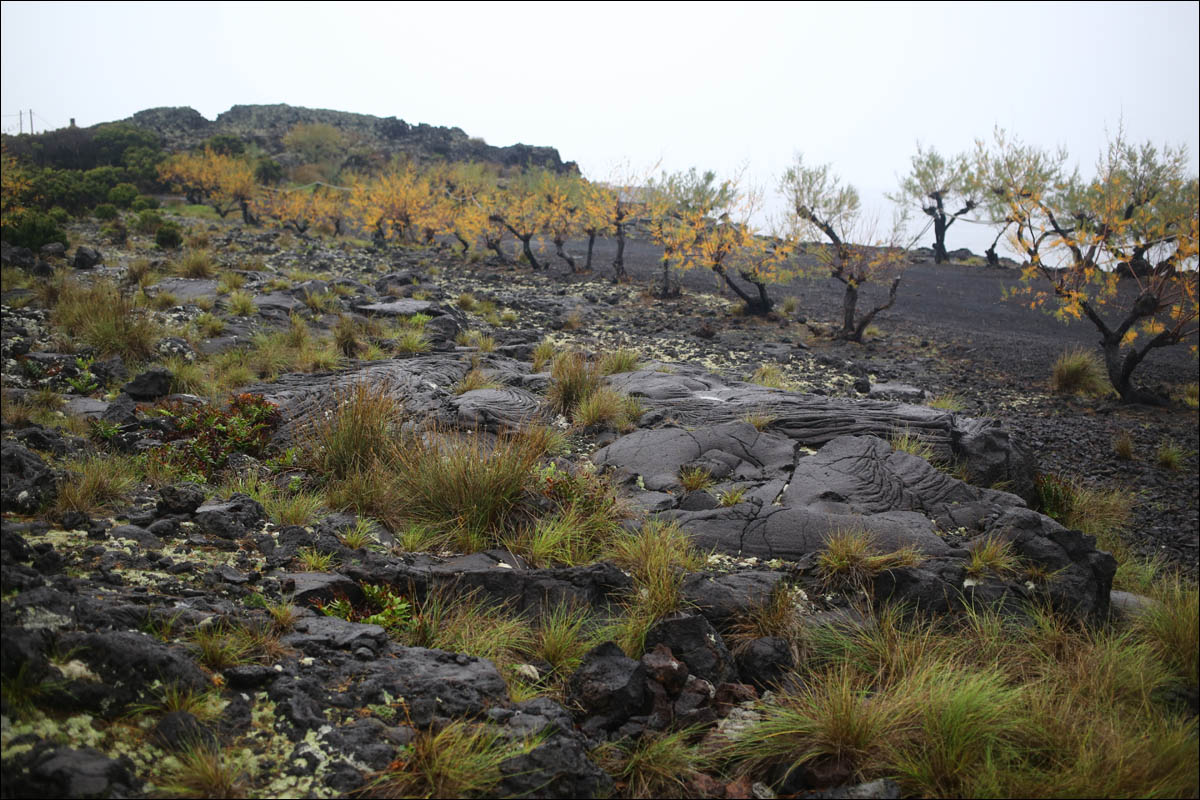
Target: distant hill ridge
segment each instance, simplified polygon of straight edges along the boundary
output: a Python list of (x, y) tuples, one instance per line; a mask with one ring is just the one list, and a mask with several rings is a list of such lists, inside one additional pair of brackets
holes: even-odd
[(354, 135), (372, 150), (389, 155), (406, 154), (419, 161), (442, 159), (457, 161), (485, 161), (509, 166), (544, 167), (558, 172), (577, 171), (575, 162), (563, 162), (556, 148), (521, 144), (499, 147), (486, 144), (482, 139), (469, 137), (461, 128), (408, 123), (395, 117), (382, 118), (364, 114), (275, 104), (271, 105), (235, 105), (211, 122), (191, 107), (162, 107), (143, 110), (122, 121), (160, 134), (165, 148), (172, 150), (192, 148), (213, 135), (227, 134), (257, 144), (270, 154), (284, 150), (282, 139), (297, 124), (327, 124)]

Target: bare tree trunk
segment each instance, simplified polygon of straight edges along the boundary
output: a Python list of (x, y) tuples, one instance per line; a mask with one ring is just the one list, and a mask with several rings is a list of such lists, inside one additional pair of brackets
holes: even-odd
[(854, 329), (853, 335), (847, 338), (852, 341), (861, 342), (866, 329), (877, 314), (889, 308), (894, 304), (899, 284), (901, 279), (898, 277), (893, 280), (890, 288), (887, 302), (873, 309), (862, 317)]
[(577, 266), (575, 259), (565, 251), (563, 239), (555, 238), (554, 241), (557, 255), (565, 261), (566, 261), (570, 269), (571, 273), (578, 273)]
[(723, 279), (726, 284), (745, 304), (746, 313), (758, 316), (764, 316), (772, 310), (772, 304), (766, 291), (765, 285), (761, 282), (754, 280), (741, 272), (741, 278), (757, 287), (758, 297), (753, 297), (736, 284), (728, 273), (722, 268), (718, 267), (713, 270)]
[(590, 272), (592, 270), (594, 246), (596, 238), (596, 233), (593, 231), (588, 232), (588, 243), (586, 260), (584, 268), (585, 272)]
[(454, 235), (457, 240), (461, 245), (462, 249), (461, 254), (465, 255), (469, 252), (470, 246), (470, 242), (463, 237), (457, 230)]
[(518, 236), (522, 243), (523, 251), (532, 268), (536, 270), (541, 270), (545, 268), (538, 262), (532, 250), (531, 245), (532, 234), (528, 236)]
[(627, 276), (624, 266), (625, 232), (623, 223), (617, 222), (616, 227), (617, 253), (612, 265), (614, 269), (615, 276), (617, 280), (624, 280)]

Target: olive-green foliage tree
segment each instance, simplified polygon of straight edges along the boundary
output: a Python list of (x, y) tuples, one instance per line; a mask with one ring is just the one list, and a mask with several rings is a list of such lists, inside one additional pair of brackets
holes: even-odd
[[(890, 231), (881, 237), (877, 236), (875, 223), (864, 215), (857, 190), (852, 186), (842, 184), (840, 177), (832, 173), (829, 165), (805, 166), (802, 155), (797, 155), (795, 163), (785, 173), (781, 181), (781, 189), (785, 194), (794, 213), (795, 230), (793, 235), (802, 240), (826, 237), (831, 246), (820, 251), (821, 262), (828, 275), (844, 285), (842, 324), (837, 337), (860, 342), (866, 328), (875, 317), (894, 303), (903, 270), (908, 264), (907, 255), (899, 243), (905, 220), (902, 212), (894, 219)], [(861, 287), (870, 282), (891, 281), (887, 301), (856, 318), (857, 304)]]
[(1100, 332), (1107, 373), (1114, 388), (1125, 402), (1159, 402), (1157, 395), (1133, 384), (1133, 372), (1154, 349), (1190, 342), (1194, 352), (1198, 329), (1197, 282), (1198, 224), (1200, 204), (1197, 177), (1190, 173), (1186, 149), (1129, 144), (1121, 131), (1111, 139), (1089, 180), (1065, 172), (1065, 152), (1054, 156), (1023, 144), (998, 130), (991, 146), (977, 145), (981, 173), (1002, 177), (994, 188), (1007, 205), (1006, 218), (1014, 228), (1013, 245), (1028, 259), (1022, 274), (1022, 286), (1010, 294), (1063, 320), (1087, 318)]
[[(942, 263), (948, 260), (945, 238), (948, 229), (955, 221), (974, 210), (980, 204), (977, 197), (978, 187), (971, 179), (969, 163), (965, 153), (948, 158), (941, 156), (935, 148), (924, 149), (918, 141), (916, 154), (912, 157), (910, 172), (901, 179), (900, 193), (888, 197), (898, 203), (916, 203), (931, 220), (935, 236), (933, 249), (936, 263)], [(957, 211), (950, 211), (946, 206), (952, 207), (962, 205)]]

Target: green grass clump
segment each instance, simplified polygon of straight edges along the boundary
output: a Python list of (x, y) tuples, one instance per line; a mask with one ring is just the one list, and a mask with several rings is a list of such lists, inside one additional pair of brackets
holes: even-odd
[(435, 432), (429, 436), (407, 438), (388, 452), (394, 508), (387, 516), (394, 520), (398, 513), (404, 523), (414, 523), (445, 531), (460, 549), (473, 552), (495, 545), (521, 516), (523, 495), (531, 484), (533, 468), (546, 451), (545, 437), (503, 433), (492, 443), (482, 434), (451, 435)]
[(792, 388), (791, 382), (787, 380), (782, 370), (776, 364), (764, 364), (759, 366), (749, 378), (749, 382), (772, 388), (787, 390)]
[(551, 369), (552, 380), (547, 396), (551, 406), (557, 412), (569, 417), (579, 404), (596, 391), (601, 385), (601, 379), (594, 365), (579, 351), (570, 351), (559, 355), (554, 359)]
[(495, 389), (502, 388), (502, 384), (494, 380), (485, 372), (478, 368), (474, 368), (467, 373), (459, 382), (452, 387), (452, 393), (460, 395), (470, 391), (481, 389)]
[(641, 367), (641, 356), (639, 351), (635, 349), (622, 347), (605, 353), (601, 358), (598, 367), (599, 373), (604, 376), (620, 373), (634, 372)]
[(824, 549), (819, 553), (817, 561), (819, 574), (826, 585), (853, 588), (865, 588), (874, 576), (888, 569), (918, 565), (924, 558), (915, 548), (906, 548), (888, 553), (881, 552), (871, 532), (855, 529), (834, 532), (828, 537)]
[(118, 355), (127, 360), (139, 361), (149, 358), (160, 335), (159, 327), (144, 309), (138, 307), (132, 298), (107, 280), (98, 281), (90, 286), (84, 286), (70, 279), (59, 280), (52, 293), (55, 297), (51, 319), (65, 334), (93, 348), (102, 356)]
[(952, 392), (944, 392), (927, 401), (926, 405), (930, 407), (953, 412), (962, 412), (965, 408), (965, 402), (962, 397)]
[(174, 754), (173, 766), (166, 778), (163, 788), (168, 796), (219, 798), (237, 798), (244, 797), (250, 781), (249, 771), (240, 758), (210, 742), (193, 742), (188, 744), (179, 752)]
[(753, 426), (756, 430), (761, 431), (765, 430), (769, 425), (776, 421), (777, 417), (775, 415), (762, 411), (755, 411), (744, 414), (741, 418), (742, 421)]
[(422, 731), (403, 751), (402, 757), (381, 774), (369, 787), (369, 795), (387, 798), (435, 798), (483, 796), (493, 791), (502, 779), (500, 763), (529, 749), (530, 743), (512, 741), (503, 736), (500, 729), (464, 720), (455, 720), (437, 730)]
[(302, 448), (302, 460), (310, 471), (335, 479), (344, 479), (352, 475), (374, 469), (380, 458), (389, 451), (391, 440), (397, 436), (402, 417), (402, 409), (392, 397), (382, 390), (360, 382), (339, 396), (335, 409), (313, 422), (304, 433)]
[(1107, 375), (1099, 356), (1094, 352), (1080, 348), (1073, 348), (1062, 353), (1055, 362), (1050, 382), (1052, 391), (1062, 394), (1097, 396), (1105, 396), (1110, 390)]
[(222, 273), (217, 286), (217, 291), (221, 294), (229, 294), (244, 287), (246, 282), (245, 276), (240, 273), (233, 271), (227, 271)]
[(705, 555), (696, 549), (689, 536), (675, 524), (654, 520), (645, 522), (636, 532), (623, 532), (614, 536), (605, 548), (604, 557), (632, 574), (634, 582), (633, 592), (622, 605), (622, 613), (612, 625), (611, 638), (632, 657), (639, 657), (644, 647), (644, 635), (658, 619), (682, 607), (683, 599), (681, 592), (682, 581), (688, 572), (700, 571), (706, 563)]
[(430, 341), (421, 329), (410, 329), (399, 334), (395, 339), (394, 348), (396, 352), (406, 354), (428, 352), (432, 346)]
[(889, 438), (889, 442), (895, 450), (917, 456), (931, 463), (938, 460), (933, 446), (919, 435), (906, 428), (894, 430)]
[(193, 319), (193, 323), (199, 335), (204, 338), (213, 338), (219, 336), (224, 332), (225, 326), (225, 321), (209, 312), (202, 312)]
[(967, 567), (968, 576), (975, 578), (991, 575), (1003, 577), (1018, 572), (1021, 564), (1009, 541), (989, 535), (970, 543), (969, 548), (970, 554)]
[(1127, 431), (1121, 431), (1113, 438), (1113, 450), (1115, 455), (1122, 460), (1133, 460), (1135, 453), (1135, 445), (1131, 434)]
[(67, 460), (63, 466), (70, 478), (60, 482), (55, 507), (56, 512), (77, 511), (92, 514), (123, 501), (137, 484), (140, 474), (138, 462), (133, 457), (120, 455), (93, 455)]
[(1160, 441), (1155, 453), (1155, 462), (1161, 468), (1171, 471), (1178, 471), (1185, 456), (1184, 449), (1171, 440), (1165, 438)]
[(473, 347), (482, 353), (489, 353), (494, 352), (496, 345), (495, 338), (478, 330), (469, 330), (461, 332), (456, 338), (457, 343), (467, 347)]
[(713, 485), (714, 479), (709, 471), (701, 467), (685, 467), (680, 470), (679, 478), (680, 484), (685, 491), (700, 491), (708, 488)]
[(235, 290), (228, 296), (230, 312), (236, 316), (240, 316), (244, 317), (253, 315), (257, 309), (252, 296), (249, 292), (239, 290)]
[(543, 338), (535, 347), (532, 353), (532, 372), (536, 373), (544, 371), (545, 367), (551, 364), (557, 354), (557, 349), (554, 343)]
[(623, 432), (633, 429), (644, 410), (637, 398), (626, 395), (606, 386), (601, 386), (587, 395), (576, 405), (572, 414), (572, 421), (577, 425), (584, 428), (600, 425), (610, 425)]
[(676, 731), (659, 733), (648, 732), (635, 740), (627, 739), (617, 743), (606, 743), (592, 752), (597, 764), (624, 787), (623, 796), (637, 798), (682, 798), (692, 796), (688, 793), (689, 783), (708, 767), (713, 759), (696, 742), (699, 731), (691, 728)]
[(176, 272), (180, 277), (194, 279), (205, 279), (212, 278), (216, 274), (215, 267), (211, 254), (207, 250), (201, 249), (189, 249), (182, 254), (176, 265)]
[[(904, 796), (941, 797), (1016, 796), (1194, 796), (1198, 780), (1196, 724), (1162, 700), (1161, 690), (1175, 681), (1195, 680), (1197, 596), (1193, 585), (1175, 595), (1183, 607), (1163, 605), (1163, 619), (1173, 631), (1164, 635), (1152, 633), (1155, 623), (1135, 621), (1129, 626), (1083, 626), (1036, 607), (1021, 621), (994, 610), (972, 610), (957, 618), (931, 618), (884, 607), (869, 625), (820, 626), (806, 630), (806, 656), (798, 667), (799, 691), (782, 691), (774, 702), (760, 706), (765, 719), (737, 732), (719, 755), (727, 774), (783, 776), (809, 767), (844, 784), (887, 777), (899, 782)], [(1169, 661), (1176, 654), (1185, 654), (1187, 664)]]
[(219, 622), (212, 624), (199, 626), (192, 631), (189, 639), (190, 645), (201, 663), (213, 670), (221, 670), (234, 666), (253, 663), (271, 663), (290, 652), (279, 640), (278, 634), (272, 626), (239, 622), (229, 623)]

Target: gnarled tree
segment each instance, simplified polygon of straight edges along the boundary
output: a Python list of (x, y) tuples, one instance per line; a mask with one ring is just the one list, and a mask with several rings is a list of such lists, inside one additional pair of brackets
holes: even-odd
[[(826, 237), (831, 245), (819, 253), (824, 272), (844, 285), (842, 323), (837, 337), (853, 341), (861, 341), (865, 329), (877, 315), (894, 304), (902, 273), (908, 262), (907, 254), (899, 244), (904, 221), (903, 214), (895, 219), (889, 233), (882, 239), (876, 237), (874, 224), (863, 216), (858, 191), (851, 185), (842, 185), (840, 178), (830, 172), (829, 165), (807, 167), (799, 154), (795, 162), (786, 172), (780, 184), (795, 215), (796, 230), (793, 235), (801, 239)], [(856, 313), (861, 286), (871, 282), (883, 282), (891, 279), (887, 300), (857, 318)]]
[(1186, 149), (1129, 144), (1118, 131), (1098, 160), (1094, 177), (1086, 180), (1063, 174), (1062, 162), (997, 133), (996, 143), (980, 157), (985, 165), (1016, 159), (1014, 153), (1037, 156), (1055, 165), (1042, 186), (1003, 186), (1016, 247), (1027, 257), (1021, 288), (1011, 293), (1064, 320), (1086, 318), (1098, 329), (1107, 372), (1114, 389), (1125, 402), (1161, 402), (1161, 397), (1133, 383), (1133, 372), (1154, 349), (1193, 341), (1197, 338), (1198, 185), (1196, 175), (1188, 175)]
[[(916, 154), (911, 158), (911, 171), (901, 181), (901, 192), (889, 198), (898, 203), (916, 202), (926, 216), (931, 217), (934, 233), (934, 251), (935, 263), (942, 263), (948, 260), (945, 238), (948, 229), (955, 221), (974, 210), (978, 205), (977, 186), (971, 180), (968, 158), (962, 154), (946, 159), (933, 148), (925, 150), (918, 141)], [(951, 207), (962, 205), (957, 211), (950, 211), (947, 206)]]

